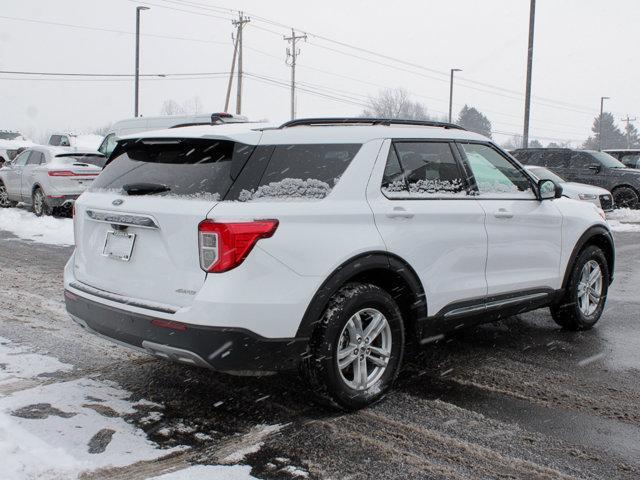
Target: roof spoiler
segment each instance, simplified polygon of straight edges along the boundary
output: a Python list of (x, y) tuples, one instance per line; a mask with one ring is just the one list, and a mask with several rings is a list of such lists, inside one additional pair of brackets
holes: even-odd
[(405, 125), (435, 127), (448, 129), (467, 130), (463, 127), (456, 124), (445, 122), (426, 120), (398, 119), (393, 118), (371, 117), (329, 117), (327, 118), (308, 118), (292, 120), (282, 124), (279, 128), (281, 129), (299, 126), (330, 126), (353, 125), (382, 125), (386, 126), (397, 125)]
[(169, 127), (172, 128), (177, 128), (193, 126), (213, 125), (217, 125), (231, 123), (245, 123), (249, 122), (248, 118), (244, 116), (231, 114), (226, 112), (218, 112), (216, 113), (212, 113), (210, 122), (187, 122)]

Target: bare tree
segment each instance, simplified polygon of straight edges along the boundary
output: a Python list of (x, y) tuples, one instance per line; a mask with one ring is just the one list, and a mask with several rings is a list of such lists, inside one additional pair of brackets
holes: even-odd
[(412, 101), (408, 91), (401, 87), (398, 88), (381, 90), (376, 97), (369, 97), (369, 105), (363, 112), (363, 116), (368, 117), (399, 118), (417, 120), (425, 120), (430, 119), (426, 106), (418, 102)]
[(187, 100), (181, 104), (172, 99), (169, 99), (164, 101), (160, 111), (160, 115), (181, 115), (198, 114), (203, 111), (203, 106), (200, 97), (196, 96)]

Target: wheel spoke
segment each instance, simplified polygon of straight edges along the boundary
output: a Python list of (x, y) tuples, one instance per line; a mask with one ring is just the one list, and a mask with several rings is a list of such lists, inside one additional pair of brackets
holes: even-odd
[(600, 269), (598, 268), (594, 268), (591, 272), (589, 276), (589, 284), (592, 285), (600, 276)]
[(367, 328), (364, 332), (364, 337), (369, 339), (371, 343), (379, 334), (386, 325), (386, 320), (382, 314), (378, 312), (376, 315), (374, 315), (370, 323)]
[(338, 365), (339, 369), (343, 370), (350, 365), (358, 358), (357, 356), (353, 354), (353, 349), (351, 349), (349, 354), (346, 355), (342, 357), (341, 358), (339, 353)]
[(367, 371), (366, 359), (358, 357), (356, 362), (354, 364), (354, 382), (357, 389), (365, 389), (367, 385), (368, 372)]

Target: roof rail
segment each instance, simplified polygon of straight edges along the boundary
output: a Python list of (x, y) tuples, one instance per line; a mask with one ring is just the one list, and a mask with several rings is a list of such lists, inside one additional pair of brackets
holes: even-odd
[(382, 125), (386, 126), (395, 125), (409, 125), (435, 127), (450, 129), (467, 130), (459, 125), (451, 123), (437, 121), (425, 120), (397, 119), (390, 118), (368, 117), (329, 117), (327, 118), (307, 118), (292, 120), (284, 123), (279, 127), (280, 129), (299, 126), (357, 125), (365, 124), (372, 125)]

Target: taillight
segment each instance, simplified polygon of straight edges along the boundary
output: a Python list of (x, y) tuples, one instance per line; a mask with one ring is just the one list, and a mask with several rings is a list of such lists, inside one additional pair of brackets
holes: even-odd
[(199, 252), (201, 268), (207, 272), (216, 273), (228, 271), (240, 265), (248, 255), (259, 239), (272, 237), (278, 226), (278, 220), (257, 220), (250, 222), (226, 223), (216, 222), (212, 220), (205, 220), (198, 225), (199, 235)]
[(75, 174), (73, 171), (63, 170), (50, 170), (47, 175), (54, 177), (58, 177), (75, 176)]

